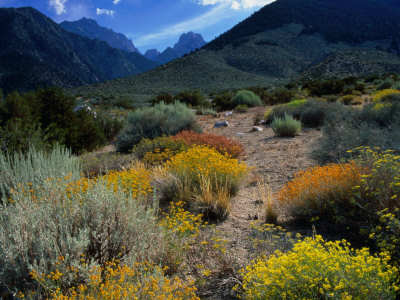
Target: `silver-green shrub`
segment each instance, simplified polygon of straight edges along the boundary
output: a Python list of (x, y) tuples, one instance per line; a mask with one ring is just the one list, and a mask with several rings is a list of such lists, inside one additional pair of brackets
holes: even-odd
[(144, 107), (133, 112), (128, 116), (126, 125), (118, 136), (116, 145), (119, 152), (127, 152), (129, 151), (144, 138), (152, 139), (164, 135), (168, 136), (173, 135), (183, 130), (193, 130), (198, 129), (195, 122), (195, 112), (184, 104), (179, 102), (176, 102), (172, 104), (165, 104), (163, 101), (151, 107)]
[(80, 164), (78, 158), (72, 155), (71, 151), (61, 146), (55, 146), (50, 152), (38, 151), (32, 146), (26, 153), (15, 153), (11, 155), (0, 151), (0, 200), (4, 197), (8, 197), (11, 189), (16, 189), (19, 184), (25, 184), (30, 183), (31, 188), (34, 189), (41, 187), (48, 178), (60, 178), (69, 177), (70, 180), (75, 180), (79, 178), (80, 174)]
[[(151, 209), (122, 191), (115, 192), (107, 187), (107, 183), (100, 180), (92, 187), (86, 191), (78, 190), (65, 192), (65, 181), (51, 180), (46, 186), (36, 193), (19, 193), (13, 194), (12, 203), (4, 204), (0, 210), (0, 295), (13, 294), (19, 291), (33, 290), (46, 295), (57, 287), (50, 285), (46, 286), (39, 285), (32, 280), (30, 273), (34, 270), (39, 274), (48, 274), (57, 270), (63, 274), (57, 285), (63, 290), (86, 282), (89, 275), (89, 269), (94, 266), (104, 266), (106, 262), (116, 259), (128, 264), (146, 260), (158, 262), (163, 259), (164, 247), (163, 238), (164, 232), (157, 223), (155, 209)], [(80, 270), (76, 274), (73, 269)]]
[(275, 118), (272, 123), (271, 126), (275, 134), (279, 136), (286, 136), (293, 137), (297, 135), (301, 130), (301, 126), (302, 126), (301, 122), (295, 119), (290, 115), (285, 113), (283, 117), (282, 118), (278, 117)]
[(249, 107), (261, 106), (262, 102), (259, 96), (256, 95), (253, 91), (245, 90), (241, 90), (236, 93), (231, 102), (233, 107), (237, 107), (239, 105), (245, 105)]

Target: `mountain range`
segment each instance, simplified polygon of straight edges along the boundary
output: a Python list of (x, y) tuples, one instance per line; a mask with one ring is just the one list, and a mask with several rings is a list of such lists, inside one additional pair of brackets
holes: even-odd
[(81, 36), (67, 31), (49, 18), (33, 8), (24, 7), (22, 8), (0, 8), (0, 39), (4, 42), (0, 50), (0, 86), (6, 93), (15, 90), (30, 90), (40, 87), (56, 85), (62, 87), (69, 87), (89, 84), (140, 73), (155, 68), (157, 64), (134, 52), (129, 53), (112, 47), (105, 42)]
[(81, 94), (100, 92), (104, 95), (109, 95), (111, 90), (122, 90), (125, 94), (136, 95), (141, 98), (152, 95), (156, 92), (176, 93), (184, 89), (198, 89), (208, 93), (234, 88), (242, 88), (250, 86), (276, 86), (289, 81), (351, 76), (367, 76), (373, 73), (383, 73), (400, 72), (399, 44), (400, 8), (398, 1), (388, 0), (277, 0), (261, 9), (248, 18), (206, 45), (199, 51), (142, 74), (98, 84), (94, 88), (90, 86), (78, 89)]
[(197, 36), (193, 33), (184, 34), (175, 46), (166, 49), (163, 53), (153, 50), (145, 54), (150, 60), (133, 51), (129, 53), (111, 47), (106, 43), (69, 32), (32, 8), (0, 9), (0, 38), (8, 43), (0, 49), (0, 86), (6, 90), (34, 88), (39, 85), (53, 84), (65, 87), (94, 84), (72, 89), (75, 93), (105, 97), (126, 94), (142, 99), (149, 98), (160, 92), (176, 93), (185, 89), (198, 89), (208, 93), (226, 89), (253, 86), (275, 86), (289, 81), (351, 76), (365, 76), (376, 73), (400, 72), (399, 44), (400, 8), (398, 1), (390, 0), (276, 0), (198, 50), (155, 68), (162, 61), (167, 61), (190, 50), (185, 45), (185, 41)]
[(161, 53), (156, 49), (150, 49), (143, 55), (150, 60), (156, 61), (160, 64), (164, 64), (173, 60), (181, 57), (191, 52), (201, 48), (206, 44), (201, 34), (198, 34), (193, 32), (189, 32), (181, 35), (178, 41), (173, 48), (169, 47)]
[(110, 46), (128, 52), (135, 52), (140, 54), (140, 51), (136, 48), (131, 40), (121, 33), (117, 33), (112, 30), (105, 27), (100, 26), (94, 19), (83, 18), (77, 21), (65, 21), (59, 24), (63, 28), (68, 31), (87, 37), (92, 39), (96, 39), (107, 42)]

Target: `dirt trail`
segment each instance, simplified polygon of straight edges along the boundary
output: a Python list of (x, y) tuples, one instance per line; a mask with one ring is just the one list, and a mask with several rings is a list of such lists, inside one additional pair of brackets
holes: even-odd
[[(223, 114), (219, 117), (204, 116), (198, 117), (198, 121), (205, 132), (223, 135), (240, 141), (246, 147), (246, 153), (243, 160), (250, 166), (254, 168), (254, 173), (260, 178), (270, 178), (270, 188), (274, 194), (299, 171), (315, 165), (315, 163), (308, 156), (311, 147), (321, 135), (321, 131), (313, 129), (306, 129), (302, 131), (300, 135), (294, 138), (281, 138), (275, 137), (271, 128), (263, 126), (263, 132), (251, 132), (254, 122), (255, 114), (265, 111), (265, 108), (253, 108), (246, 113), (225, 117)], [(247, 184), (242, 188), (238, 194), (233, 200), (232, 209), (228, 219), (217, 226), (223, 237), (229, 241), (229, 248), (234, 249), (238, 264), (241, 265), (248, 260), (248, 253), (246, 245), (246, 238), (249, 233), (250, 224), (257, 218), (264, 220), (264, 208), (258, 193), (258, 187), (254, 184)], [(215, 122), (226, 121), (229, 123), (229, 127), (214, 129), (213, 126)]]

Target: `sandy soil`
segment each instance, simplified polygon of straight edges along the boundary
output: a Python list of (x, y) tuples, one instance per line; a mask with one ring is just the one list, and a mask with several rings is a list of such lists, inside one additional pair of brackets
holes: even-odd
[[(242, 187), (238, 195), (234, 197), (231, 212), (228, 218), (217, 226), (223, 237), (229, 241), (228, 249), (234, 250), (238, 265), (242, 265), (249, 260), (249, 255), (246, 242), (248, 237), (251, 223), (256, 219), (265, 220), (264, 209), (256, 182), (256, 178), (264, 178), (267, 185), (268, 180), (273, 194), (279, 191), (282, 186), (293, 178), (298, 171), (304, 170), (317, 164), (308, 157), (312, 146), (322, 134), (321, 130), (313, 129), (304, 129), (299, 136), (292, 138), (286, 138), (276, 137), (270, 127), (262, 126), (263, 132), (251, 131), (254, 124), (254, 117), (259, 113), (264, 112), (266, 108), (252, 108), (248, 112), (225, 117), (223, 113), (219, 117), (204, 116), (198, 117), (198, 121), (205, 132), (223, 135), (240, 141), (246, 147), (246, 152), (243, 161), (253, 168), (253, 175), (249, 176), (249, 182)], [(228, 120), (229, 127), (219, 128), (213, 128), (214, 123)]]

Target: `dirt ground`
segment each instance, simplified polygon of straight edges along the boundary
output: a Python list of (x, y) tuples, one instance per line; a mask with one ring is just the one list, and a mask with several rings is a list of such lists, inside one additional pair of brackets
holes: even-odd
[[(223, 113), (216, 117), (208, 116), (198, 116), (198, 122), (205, 132), (223, 135), (240, 141), (246, 147), (246, 153), (242, 159), (254, 169), (249, 177), (249, 182), (244, 184), (237, 196), (234, 197), (230, 214), (228, 218), (217, 226), (224, 239), (228, 240), (228, 249), (234, 250), (238, 265), (242, 265), (250, 260), (247, 246), (247, 240), (251, 223), (256, 219), (265, 220), (265, 209), (260, 197), (256, 179), (263, 179), (266, 185), (268, 181), (273, 195), (285, 184), (292, 179), (297, 172), (308, 168), (317, 164), (308, 157), (312, 146), (323, 133), (317, 129), (303, 129), (299, 136), (292, 138), (276, 137), (270, 127), (262, 126), (263, 132), (251, 131), (254, 124), (254, 117), (259, 113), (265, 112), (266, 108), (259, 107), (250, 109), (247, 113), (235, 113), (231, 116), (225, 116)], [(228, 121), (230, 127), (214, 128), (215, 122)], [(278, 218), (282, 219), (282, 211)]]

